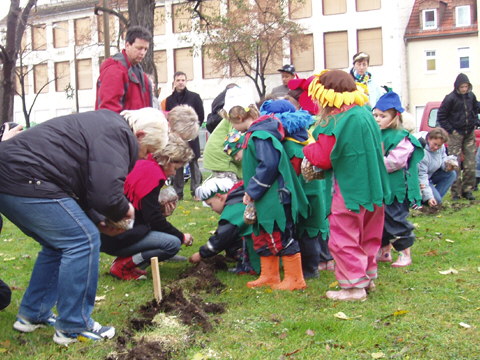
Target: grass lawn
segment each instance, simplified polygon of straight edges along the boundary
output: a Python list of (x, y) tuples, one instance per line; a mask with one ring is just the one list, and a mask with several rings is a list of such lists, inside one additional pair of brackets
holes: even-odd
[[(412, 250), (414, 263), (406, 269), (395, 269), (384, 263), (380, 264), (376, 291), (364, 302), (349, 303), (333, 302), (323, 296), (327, 290), (336, 286), (334, 274), (322, 271), (320, 278), (307, 281), (308, 287), (305, 291), (287, 292), (248, 289), (244, 283), (255, 278), (247, 275), (239, 276), (226, 272), (216, 274), (227, 287), (219, 294), (198, 293), (206, 302), (219, 302), (226, 305), (226, 313), (212, 316), (213, 330), (207, 333), (195, 326), (183, 329), (184, 337), (171, 359), (274, 359), (480, 359), (480, 294), (479, 289), (480, 267), (479, 225), (480, 203), (463, 201), (453, 204), (447, 201), (446, 208), (438, 214), (426, 215), (419, 212), (413, 213), (412, 220), (416, 226), (417, 241)], [(116, 348), (115, 340), (98, 343), (78, 343), (63, 348), (52, 342), (53, 328), (44, 328), (30, 334), (22, 334), (11, 329), (18, 307), (29, 279), (39, 246), (7, 221), (0, 237), (0, 277), (13, 288), (12, 304), (0, 314), (0, 359), (103, 359)], [(108, 272), (112, 258), (102, 254), (97, 296), (105, 296), (104, 300), (97, 302), (93, 315), (94, 319), (102, 324), (116, 326), (118, 334), (125, 335), (130, 318), (136, 316), (138, 307), (153, 299), (152, 281), (122, 282), (109, 276)], [(208, 240), (209, 232), (215, 229), (218, 216), (200, 204), (188, 198), (180, 203), (171, 221), (183, 231), (193, 235), (196, 243), (190, 248), (183, 248), (179, 254), (189, 256)], [(163, 286), (176, 281), (179, 273), (191, 265), (187, 263), (167, 263), (160, 265)], [(450, 269), (449, 274), (439, 273)]]

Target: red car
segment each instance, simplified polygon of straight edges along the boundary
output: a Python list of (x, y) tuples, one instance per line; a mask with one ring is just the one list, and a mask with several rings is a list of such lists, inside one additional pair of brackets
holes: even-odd
[[(442, 102), (428, 102), (425, 106), (422, 116), (421, 122), (419, 127), (419, 131), (430, 131), (432, 128), (437, 127), (437, 113), (440, 106)], [(480, 143), (480, 129), (475, 129), (476, 146), (478, 150)]]

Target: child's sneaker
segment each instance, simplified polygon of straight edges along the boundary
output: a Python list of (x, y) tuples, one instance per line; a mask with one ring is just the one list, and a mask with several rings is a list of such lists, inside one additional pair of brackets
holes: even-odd
[(79, 333), (69, 333), (58, 330), (57, 329), (53, 337), (53, 341), (58, 344), (67, 346), (71, 343), (79, 341), (83, 342), (103, 340), (104, 339), (112, 339), (115, 335), (115, 328), (108, 326), (101, 326), (98, 322), (94, 322), (93, 328), (90, 330), (86, 330)]
[(57, 315), (53, 314), (46, 320), (38, 323), (33, 323), (21, 317), (17, 316), (17, 318), (13, 326), (14, 329), (21, 332), (28, 333), (32, 332), (39, 328), (47, 326), (54, 326), (54, 325), (56, 321), (56, 316)]

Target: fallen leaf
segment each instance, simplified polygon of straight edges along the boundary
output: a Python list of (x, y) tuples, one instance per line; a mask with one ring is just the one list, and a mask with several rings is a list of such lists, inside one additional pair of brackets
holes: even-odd
[(194, 208), (195, 210), (199, 210), (200, 208), (196, 206)]
[(332, 282), (329, 286), (329, 288), (334, 288), (338, 286), (338, 281), (336, 281)]
[(106, 299), (106, 295), (101, 295), (103, 296), (96, 296), (95, 298), (95, 302), (99, 302), (104, 300)]
[(458, 274), (458, 271), (452, 268), (448, 268), (450, 269), (443, 271), (439, 271), (439, 273), (444, 275), (453, 274)]
[(378, 353), (372, 353), (371, 356), (373, 359), (378, 359), (385, 358), (385, 354), (382, 352), (376, 352)]
[(362, 315), (359, 315), (354, 317), (350, 317), (346, 315), (346, 314), (342, 312), (337, 312), (339, 313), (334, 314), (334, 317), (344, 320), (349, 320), (362, 317)]
[(399, 311), (395, 311), (393, 314), (393, 316), (398, 316), (407, 314), (410, 311), (406, 310), (397, 310)]
[(326, 344), (325, 348), (327, 351), (331, 350), (331, 348), (329, 344)]
[(280, 340), (281, 338), (282, 340), (286, 338), (287, 337), (287, 333), (285, 332), (283, 332), (278, 336)]
[(449, 239), (445, 239), (445, 241), (450, 243), (454, 243), (456, 241)]
[(477, 272), (480, 272), (480, 267), (477, 267)]
[(192, 212), (189, 210), (185, 210), (181, 212), (185, 215), (188, 215)]
[(312, 330), (308, 329), (307, 331), (306, 329), (306, 335), (310, 336), (314, 336), (315, 334), (316, 333)]
[(462, 322), (459, 323), (460, 326), (468, 329), (472, 327), (472, 326), (466, 323)]
[(7, 258), (4, 258), (4, 261), (12, 261), (16, 259), (15, 257), (11, 257)]
[(0, 353), (6, 353), (8, 350), (4, 348), (0, 348)]
[(431, 250), (425, 253), (424, 252), (424, 256), (437, 256), (438, 254), (437, 250)]

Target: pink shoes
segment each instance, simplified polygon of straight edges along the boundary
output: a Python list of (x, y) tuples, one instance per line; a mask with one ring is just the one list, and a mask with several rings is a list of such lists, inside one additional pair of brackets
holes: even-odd
[(321, 271), (335, 271), (335, 261), (333, 260), (329, 260), (331, 261), (323, 262), (319, 263), (318, 270)]
[(386, 245), (388, 246), (381, 247), (378, 253), (377, 252), (376, 261), (379, 262), (392, 262), (391, 249), (392, 246), (390, 245)]
[(399, 252), (399, 255), (397, 259), (391, 266), (396, 268), (397, 267), (404, 267), (409, 266), (412, 262), (410, 250), (410, 247)]
[(326, 293), (326, 297), (333, 300), (344, 301), (362, 301), (366, 300), (367, 296), (367, 293), (365, 289), (361, 288), (353, 288), (349, 289), (344, 289), (337, 291), (327, 291)]

